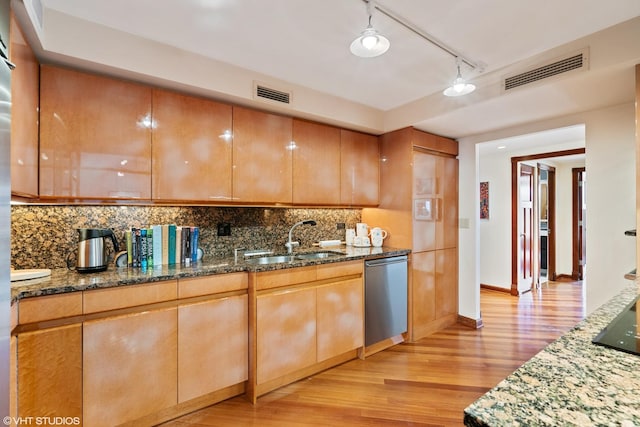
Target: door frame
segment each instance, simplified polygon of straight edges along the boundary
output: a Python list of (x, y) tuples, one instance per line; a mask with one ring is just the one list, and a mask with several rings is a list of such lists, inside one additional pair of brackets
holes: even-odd
[[(520, 290), (520, 283), (531, 280), (528, 291), (535, 285), (534, 276), (536, 269), (534, 265), (534, 247), (537, 247), (535, 241), (537, 234), (534, 227), (534, 215), (537, 204), (536, 190), (537, 182), (537, 178), (535, 174), (535, 167), (527, 164), (515, 162), (516, 174), (516, 181), (512, 187), (513, 194), (512, 201), (512, 213), (515, 212), (512, 216), (512, 225), (516, 231), (515, 238), (512, 243), (512, 273), (516, 273), (512, 279), (511, 294), (515, 296), (525, 292)], [(530, 201), (526, 202), (531, 204), (530, 208), (525, 208), (521, 192), (523, 187), (522, 180), (523, 176), (530, 177), (528, 186)], [(524, 236), (524, 243), (521, 242)], [(526, 175), (523, 173), (526, 169)], [(529, 270), (529, 276), (526, 275)]]
[(512, 199), (511, 208), (512, 217), (511, 226), (511, 241), (512, 245), (511, 252), (511, 295), (518, 296), (522, 294), (518, 290), (517, 282), (518, 276), (517, 260), (518, 240), (519, 233), (517, 225), (518, 225), (517, 217), (518, 213), (517, 204), (517, 191), (519, 175), (518, 170), (518, 163), (523, 161), (536, 160), (582, 154), (586, 153), (586, 148), (579, 148), (575, 149), (565, 150), (560, 151), (540, 153), (522, 156), (511, 157), (511, 201)]
[(548, 227), (547, 232), (547, 274), (548, 280), (554, 281), (557, 275), (556, 272), (555, 258), (556, 244), (555, 232), (556, 220), (556, 206), (555, 208), (556, 195), (555, 167), (538, 162), (538, 178), (540, 174), (540, 170), (546, 170), (548, 174), (547, 183), (548, 215), (547, 223)]
[(582, 256), (582, 250), (584, 243), (585, 236), (583, 235), (580, 222), (584, 219), (581, 214), (582, 207), (581, 206), (582, 198), (581, 194), (582, 188), (580, 185), (582, 175), (587, 169), (583, 167), (578, 168), (572, 168), (572, 229), (573, 233), (572, 242), (572, 281), (583, 280)]

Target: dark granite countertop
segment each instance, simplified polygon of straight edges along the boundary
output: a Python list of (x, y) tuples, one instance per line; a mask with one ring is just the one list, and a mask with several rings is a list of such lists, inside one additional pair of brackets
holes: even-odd
[(635, 283), (595, 311), (570, 331), (552, 343), (483, 396), (464, 410), (464, 421), (467, 426), (635, 426), (640, 426), (640, 356), (634, 355), (592, 344), (592, 339), (620, 313), (638, 295), (638, 287)]
[(410, 250), (386, 247), (378, 248), (371, 247), (363, 248), (344, 246), (337, 247), (317, 248), (311, 250), (296, 250), (294, 254), (329, 251), (343, 254), (321, 259), (294, 260), (290, 262), (259, 265), (247, 263), (242, 255), (236, 263), (233, 257), (219, 258), (205, 257), (201, 260), (188, 266), (172, 265), (165, 265), (144, 271), (137, 268), (118, 268), (111, 266), (104, 272), (85, 274), (80, 274), (75, 271), (66, 269), (53, 269), (51, 276), (35, 279), (11, 282), (11, 292), (12, 302), (25, 298), (102, 288), (131, 285), (183, 278), (238, 272), (259, 271), (267, 271), (369, 258), (385, 257), (410, 254)]

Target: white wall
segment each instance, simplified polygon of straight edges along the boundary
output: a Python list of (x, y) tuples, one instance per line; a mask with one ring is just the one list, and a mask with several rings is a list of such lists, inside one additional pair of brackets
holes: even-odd
[[(624, 236), (624, 230), (635, 228), (635, 112), (633, 103), (626, 103), (621, 105), (533, 123), (460, 139), (460, 170), (466, 172), (460, 174), (460, 218), (474, 218), (477, 212), (477, 189), (480, 177), (474, 151), (470, 146), (499, 139), (584, 123), (586, 127), (586, 168), (588, 172), (587, 199), (587, 255), (586, 284), (587, 309), (589, 313), (612, 297), (630, 283), (622, 276), (635, 266), (635, 241), (631, 238)], [(470, 228), (460, 233), (460, 315), (474, 319), (480, 318), (477, 289), (480, 283), (480, 273), (469, 272), (466, 259), (480, 259), (480, 245), (462, 239), (473, 239), (475, 235), (480, 241), (480, 233), (473, 233), (474, 221), (469, 222)], [(492, 213), (497, 203), (492, 199)]]
[(480, 237), (479, 232), (479, 189), (478, 182), (477, 147), (473, 144), (459, 144), (459, 243), (458, 247), (459, 253), (459, 314), (474, 320), (480, 319), (480, 289), (478, 280), (480, 263), (478, 258)]
[(480, 284), (510, 289), (511, 285), (511, 175), (511, 167), (510, 154), (503, 151), (498, 151), (489, 155), (481, 155), (479, 161), (479, 182), (489, 182), (489, 190), (490, 198), (489, 203), (490, 217), (479, 221), (480, 227)]
[(626, 104), (588, 114), (586, 131), (587, 151), (586, 161), (587, 179), (586, 196), (587, 202), (586, 277), (587, 313), (591, 312), (616, 294), (629, 283), (622, 276), (635, 267), (635, 240), (624, 235), (624, 231), (635, 228), (636, 221), (635, 138), (635, 113), (634, 104)]

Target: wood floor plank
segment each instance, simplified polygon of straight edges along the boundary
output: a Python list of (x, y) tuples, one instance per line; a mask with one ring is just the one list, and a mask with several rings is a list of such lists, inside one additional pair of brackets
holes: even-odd
[(456, 324), (416, 342), (400, 344), (362, 360), (355, 360), (281, 388), (259, 398), (256, 406), (239, 396), (163, 424), (164, 427), (262, 426), (462, 426), (463, 409), (503, 379), (547, 345), (584, 318), (584, 290), (581, 282), (551, 282), (540, 289), (517, 297), (501, 292), (481, 289), (481, 308), (484, 327), (476, 331)]

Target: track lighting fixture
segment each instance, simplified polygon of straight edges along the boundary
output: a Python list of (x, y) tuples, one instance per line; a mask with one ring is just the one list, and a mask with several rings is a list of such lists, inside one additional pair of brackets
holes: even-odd
[(372, 8), (371, 6), (372, 0), (366, 1), (368, 17), (368, 25), (362, 33), (351, 43), (350, 48), (351, 51), (354, 55), (365, 58), (374, 57), (384, 54), (390, 47), (390, 42), (385, 36), (381, 34), (373, 27), (371, 22), (372, 18)]
[(353, 54), (360, 57), (373, 57), (381, 55), (387, 51), (390, 45), (389, 40), (377, 31), (371, 24), (373, 8), (391, 20), (401, 25), (413, 33), (452, 56), (456, 58), (457, 76), (452, 85), (443, 92), (444, 95), (452, 97), (465, 95), (474, 91), (476, 87), (472, 84), (466, 82), (462, 77), (460, 68), (463, 63), (472, 69), (480, 72), (484, 71), (486, 64), (473, 61), (460, 53), (437, 38), (426, 32), (386, 7), (376, 3), (372, 0), (361, 0), (366, 4), (369, 21), (367, 28), (350, 44), (350, 49)]
[(468, 94), (472, 92), (476, 89), (475, 85), (466, 82), (462, 77), (460, 69), (460, 58), (456, 58), (457, 73), (457, 77), (453, 82), (451, 86), (444, 90), (443, 93), (445, 96), (454, 97), (460, 96)]

